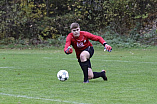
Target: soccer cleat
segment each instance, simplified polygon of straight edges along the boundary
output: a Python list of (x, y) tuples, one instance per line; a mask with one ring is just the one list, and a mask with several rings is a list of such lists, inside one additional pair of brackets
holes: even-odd
[(104, 70), (102, 70), (103, 74), (102, 75), (103, 80), (106, 81), (107, 81), (106, 71)]
[(87, 82), (82, 82), (85, 83), (89, 83), (89, 80), (85, 81)]

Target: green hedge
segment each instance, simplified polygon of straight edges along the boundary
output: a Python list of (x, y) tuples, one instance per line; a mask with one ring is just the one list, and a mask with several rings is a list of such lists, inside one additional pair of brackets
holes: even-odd
[[(92, 33), (97, 32), (100, 34), (104, 34), (106, 32), (112, 30), (118, 35), (113, 36), (118, 38), (120, 35), (124, 35), (136, 41), (140, 41), (140, 37), (145, 37), (145, 34), (155, 34), (152, 32), (146, 32), (141, 33), (140, 31), (149, 25), (153, 23), (153, 21), (157, 21), (156, 19), (157, 11), (156, 7), (157, 1), (155, 0), (116, 0), (92, 0), (92, 3), (88, 0), (46, 0), (48, 1), (43, 0), (37, 1), (39, 0), (19, 1), (5, 0), (1, 0), (0, 13), (1, 18), (0, 20), (1, 24), (0, 31), (0, 40), (5, 40), (4, 44), (5, 43), (10, 43), (10, 37), (17, 42), (20, 40), (28, 39), (28, 42), (31, 44), (34, 40), (41, 41), (36, 43), (42, 43), (46, 39), (57, 39), (61, 36), (66, 36), (70, 31), (69, 27), (72, 22), (77, 22), (81, 25), (81, 30), (92, 32)], [(153, 26), (149, 29), (154, 29)], [(156, 38), (154, 35), (151, 37)]]

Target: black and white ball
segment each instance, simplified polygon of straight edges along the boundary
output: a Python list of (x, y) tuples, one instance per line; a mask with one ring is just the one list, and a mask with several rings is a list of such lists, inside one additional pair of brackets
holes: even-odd
[(60, 70), (57, 74), (57, 78), (61, 81), (66, 81), (69, 77), (69, 75), (67, 71), (65, 70)]

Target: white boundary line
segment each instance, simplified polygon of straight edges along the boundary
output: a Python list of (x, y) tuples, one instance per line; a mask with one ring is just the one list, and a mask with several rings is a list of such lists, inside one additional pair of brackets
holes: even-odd
[[(110, 62), (108, 61), (119, 62), (124, 62), (129, 63), (129, 62), (142, 63), (148, 63), (151, 64), (149, 63), (153, 64), (157, 64), (157, 62), (146, 62), (142, 61), (144, 62), (140, 61), (127, 61), (123, 60), (125, 61), (121, 60), (103, 60), (97, 59), (91, 59), (93, 60), (102, 61), (106, 61)], [(61, 58), (65, 60), (68, 59), (69, 61), (69, 59), (73, 60), (77, 60), (73, 58)]]
[(1, 68), (14, 68), (12, 67), (0, 67)]
[(140, 61), (128, 61), (116, 60), (101, 60), (104, 61), (110, 61), (123, 62), (128, 62), (129, 64), (129, 62), (142, 63), (148, 63), (157, 64), (157, 62), (146, 62), (142, 61), (144, 62)]
[(88, 103), (82, 103), (70, 101), (63, 100), (51, 99), (42, 98), (36, 97), (31, 97), (24, 95), (16, 95), (12, 94), (0, 93), (0, 95), (10, 96), (19, 98), (23, 98), (32, 99), (41, 100), (50, 101), (57, 102), (61, 102), (73, 104), (90, 104)]

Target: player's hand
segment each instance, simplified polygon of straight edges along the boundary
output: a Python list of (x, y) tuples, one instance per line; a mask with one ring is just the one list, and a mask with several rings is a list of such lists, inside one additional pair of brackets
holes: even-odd
[(104, 51), (108, 50), (106, 51), (111, 52), (112, 51), (112, 47), (110, 45), (106, 44), (105, 43)]
[(71, 54), (73, 51), (72, 47), (69, 46), (65, 52), (67, 54)]

